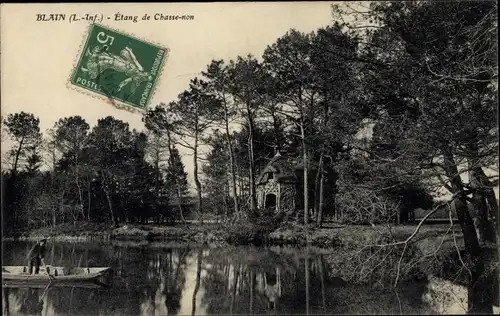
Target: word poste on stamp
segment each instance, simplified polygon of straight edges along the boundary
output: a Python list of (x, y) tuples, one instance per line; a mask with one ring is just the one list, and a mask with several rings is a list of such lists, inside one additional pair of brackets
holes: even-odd
[(147, 42), (97, 24), (92, 24), (88, 36), (77, 65), (71, 76), (70, 83), (77, 87), (107, 98), (141, 109), (146, 109), (158, 81), (159, 76), (168, 54), (168, 49)]

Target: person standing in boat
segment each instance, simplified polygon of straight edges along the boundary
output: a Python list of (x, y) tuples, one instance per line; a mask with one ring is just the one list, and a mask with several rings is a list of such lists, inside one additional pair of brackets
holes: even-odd
[(44, 259), (46, 248), (46, 243), (47, 239), (42, 239), (33, 246), (30, 251), (28, 255), (28, 261), (29, 259), (28, 268), (30, 274), (33, 274), (33, 266), (35, 269), (34, 273), (38, 275), (39, 271), (40, 265)]

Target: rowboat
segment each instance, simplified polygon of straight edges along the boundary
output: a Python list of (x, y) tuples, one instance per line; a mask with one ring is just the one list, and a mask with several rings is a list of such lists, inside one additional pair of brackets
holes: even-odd
[(72, 288), (95, 289), (100, 289), (109, 288), (110, 285), (97, 281), (83, 282), (58, 282), (56, 281), (51, 283), (50, 284), (48, 280), (46, 283), (30, 283), (19, 281), (4, 281), (3, 288), (22, 289), (45, 289), (49, 284), (51, 288)]
[(5, 286), (6, 283), (24, 284), (45, 284), (49, 283), (68, 284), (72, 284), (84, 282), (98, 281), (102, 277), (107, 275), (112, 269), (108, 267), (67, 267), (47, 266), (47, 269), (40, 267), (39, 274), (29, 274), (27, 266), (2, 266), (2, 282)]

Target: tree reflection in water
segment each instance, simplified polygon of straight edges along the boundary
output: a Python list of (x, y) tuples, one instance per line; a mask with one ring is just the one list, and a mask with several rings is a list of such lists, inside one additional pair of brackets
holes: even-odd
[(149, 261), (147, 272), (148, 283), (153, 286), (145, 288), (145, 299), (141, 304), (141, 315), (176, 315), (180, 308), (180, 301), (185, 281), (184, 271), (186, 267), (186, 258), (189, 252), (188, 248), (183, 249), (169, 249), (164, 253), (157, 253), (155, 258)]
[(193, 294), (192, 303), (192, 311), (191, 315), (194, 316), (196, 313), (196, 299), (200, 286), (201, 271), (202, 263), (202, 256), (203, 252), (201, 247), (198, 251), (197, 258), (196, 280), (195, 287)]
[[(345, 314), (374, 313), (428, 313), (429, 309), (422, 301), (422, 290), (415, 291), (415, 284), (408, 284), (409, 290), (401, 292), (399, 300), (392, 291), (376, 290), (368, 285), (350, 285), (332, 275), (321, 254), (299, 249), (271, 249), (251, 247), (190, 248), (186, 247), (167, 248), (161, 244), (151, 243), (147, 248), (124, 245), (59, 244), (53, 254), (61, 264), (85, 264), (92, 260), (94, 266), (111, 266), (115, 272), (111, 288), (51, 288), (45, 297), (44, 316), (89, 315), (142, 315), (263, 314), (271, 313), (296, 314), (341, 313)], [(4, 314), (27, 315), (34, 309), (40, 292), (14, 288), (3, 290)], [(3, 259), (11, 265), (23, 264), (12, 256), (13, 252), (6, 252)]]
[(34, 315), (41, 316), (43, 311), (44, 303), (38, 289), (32, 288), (17, 289), (13, 291), (13, 290), (4, 286), (2, 294), (3, 297), (2, 302), (3, 308), (2, 315)]
[(2, 292), (2, 315), (8, 315), (9, 313), (9, 288), (3, 287)]

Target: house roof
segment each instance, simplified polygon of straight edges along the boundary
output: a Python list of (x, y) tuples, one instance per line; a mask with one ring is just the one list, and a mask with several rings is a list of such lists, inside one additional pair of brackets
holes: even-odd
[(257, 185), (263, 184), (267, 182), (267, 175), (270, 171), (274, 173), (274, 179), (278, 182), (297, 182), (298, 179), (295, 173), (293, 166), (285, 157), (281, 156), (278, 152), (271, 160), (264, 169), (261, 173), (257, 180)]

